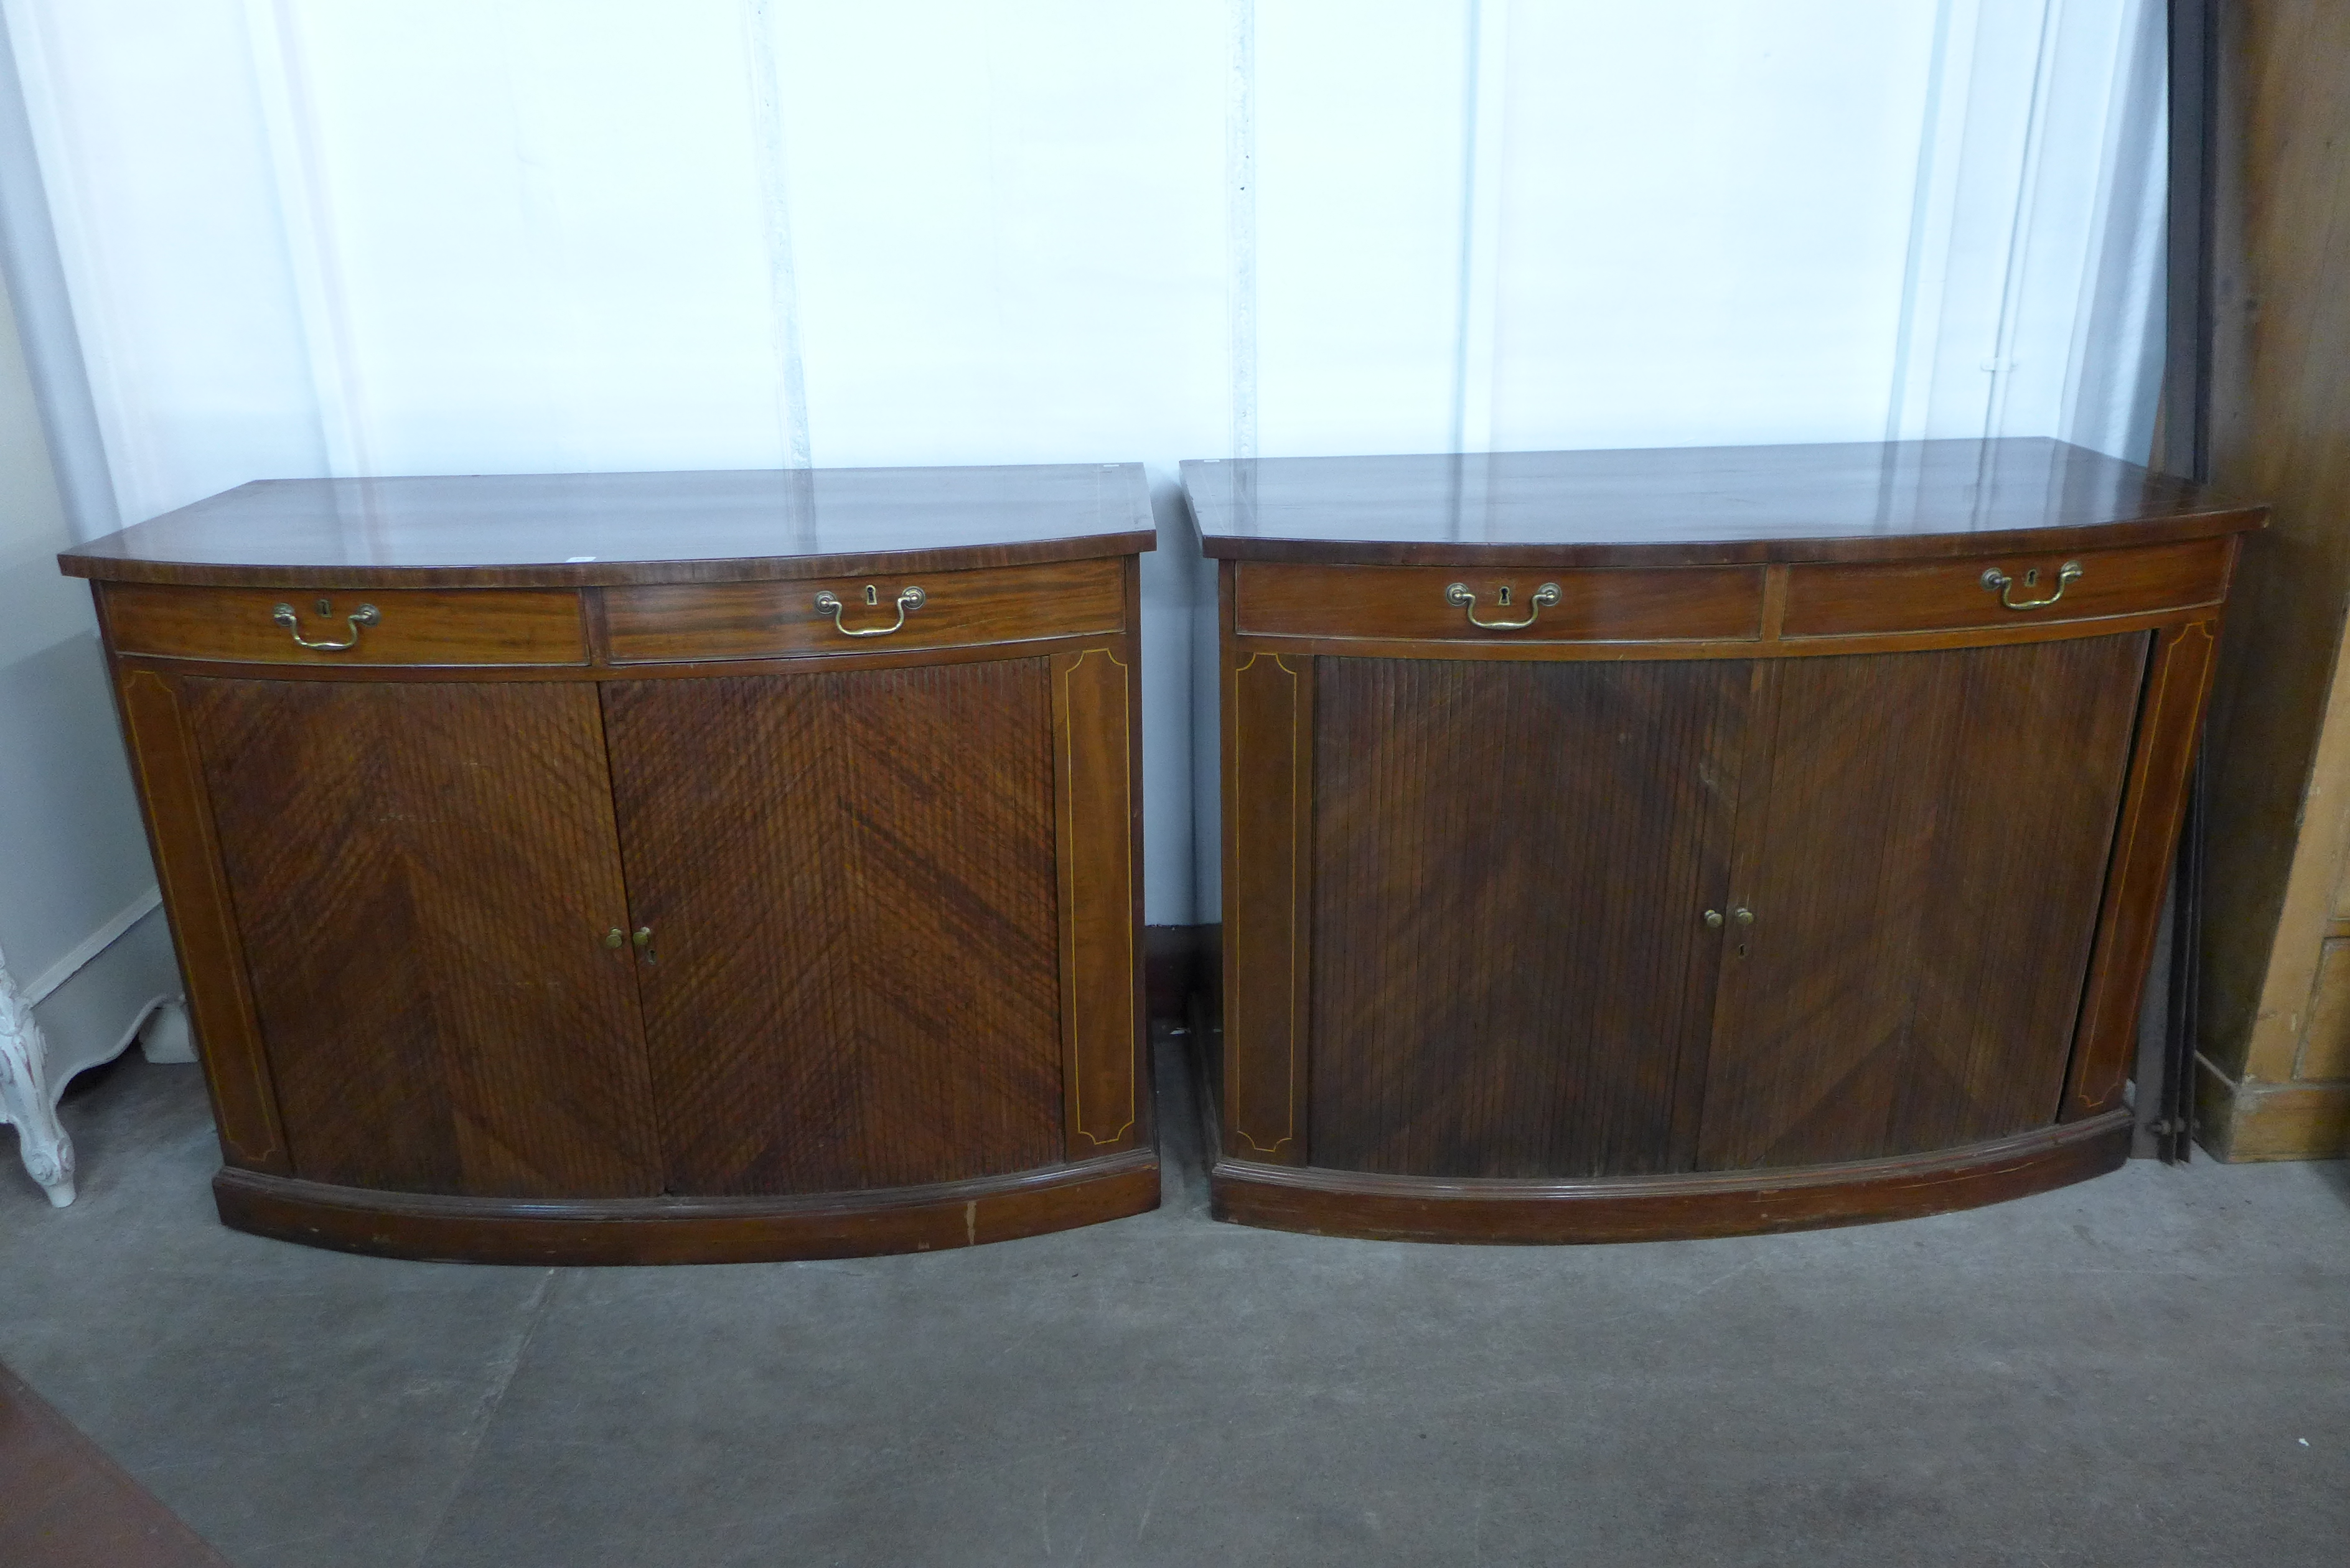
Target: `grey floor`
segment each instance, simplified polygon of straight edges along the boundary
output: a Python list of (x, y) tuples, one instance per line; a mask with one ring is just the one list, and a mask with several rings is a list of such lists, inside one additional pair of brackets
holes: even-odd
[(128, 1060), (68, 1099), (86, 1179), (79, 1202), (52, 1213), (20, 1173), (0, 1179), (0, 1355), (239, 1565), (914, 1563), (2316, 1564), (2350, 1564), (2350, 1179), (2341, 1166), (2130, 1168), (2086, 1186), (1968, 1215), (1788, 1237), (1560, 1250), (1439, 1248), (1299, 1238), (1210, 1222), (1196, 1147), (1178, 1133), (1162, 1210), (1094, 1230), (942, 1255), (778, 1265), (593, 1271), (411, 1264), (312, 1251), (220, 1229), (205, 1185), (216, 1156), (195, 1071)]

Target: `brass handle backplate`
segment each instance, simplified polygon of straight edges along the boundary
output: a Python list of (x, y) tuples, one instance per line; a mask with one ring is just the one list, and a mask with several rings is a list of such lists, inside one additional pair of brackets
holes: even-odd
[[(2063, 563), (2057, 574), (2055, 592), (2043, 597), (2018, 600), (2012, 597), (2015, 581), (1997, 567), (1987, 567), (1979, 579), (1985, 590), (1998, 592), (2002, 607), (2012, 611), (2032, 610), (2055, 604), (2062, 598), (2067, 587), (2084, 575), (2084, 569), (2078, 560)], [(2037, 566), (2025, 571), (2022, 585), (2028, 589), (2036, 587), (2040, 574)]]
[[(908, 611), (922, 607), (927, 597), (924, 591), (920, 586), (910, 586), (896, 596), (897, 619), (888, 626), (851, 628), (844, 624), (845, 605), (837, 596), (828, 590), (821, 592), (815, 598), (815, 607), (819, 612), (829, 613), (834, 618), (837, 629), (846, 636), (861, 638), (888, 635), (903, 628)], [(864, 599), (868, 605), (879, 605), (878, 592), (872, 585), (867, 585)]]
[[(1487, 620), (1480, 618), (1476, 613), (1476, 597), (1464, 583), (1456, 582), (1449, 585), (1444, 591), (1446, 601), (1465, 608), (1470, 624), (1484, 629), (1507, 630), (1523, 629), (1534, 624), (1542, 608), (1556, 605), (1563, 596), (1557, 582), (1544, 583), (1530, 600), (1530, 607), (1525, 617), (1518, 620)], [(1509, 603), (1511, 589), (1505, 586), (1499, 592), (1498, 602), (1504, 607)]]
[[(323, 651), (343, 651), (358, 646), (362, 628), (378, 624), (381, 615), (375, 604), (363, 604), (346, 618), (350, 634), (348, 639), (340, 641), (307, 639), (299, 631), (297, 614), (290, 604), (282, 602), (274, 606), (272, 619), (288, 630), (296, 645), (306, 649)], [(328, 613), (322, 607), (320, 614)]]

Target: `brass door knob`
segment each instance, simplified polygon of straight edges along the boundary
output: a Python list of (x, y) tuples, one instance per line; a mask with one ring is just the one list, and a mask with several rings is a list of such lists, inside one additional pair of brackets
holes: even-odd
[(1706, 909), (1703, 914), (1703, 921), (1709, 929), (1719, 929), (1724, 925), (1724, 918), (1721, 912), (1716, 909)]
[(624, 931), (619, 928), (613, 928), (608, 930), (604, 939), (604, 944), (609, 949), (619, 949), (626, 940)]
[(634, 932), (631, 939), (635, 946), (640, 949), (650, 946), (653, 934), (650, 926), (644, 926), (637, 929)]
[(1733, 917), (1741, 925), (1751, 926), (1756, 918), (1751, 909), (1742, 907), (1734, 910)]

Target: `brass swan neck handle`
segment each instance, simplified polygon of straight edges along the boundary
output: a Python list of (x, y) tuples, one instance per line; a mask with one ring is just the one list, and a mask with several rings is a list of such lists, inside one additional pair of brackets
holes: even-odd
[(323, 651), (344, 651), (358, 646), (363, 628), (379, 624), (381, 614), (373, 603), (364, 604), (345, 618), (349, 630), (348, 638), (341, 641), (307, 639), (300, 633), (298, 617), (291, 604), (281, 602), (273, 607), (272, 619), (288, 630), (296, 645), (306, 649)]
[[(1979, 581), (1986, 590), (1998, 592), (2002, 607), (2012, 611), (2024, 611), (2053, 606), (2062, 598), (2067, 587), (2085, 574), (2079, 560), (2064, 562), (2057, 574), (2055, 592), (2041, 597), (2019, 600), (2012, 597), (2014, 580), (1996, 566), (1986, 568)], [(2040, 570), (2035, 567), (2025, 572), (2023, 585), (2028, 588), (2036, 586)]]
[[(847, 636), (859, 638), (882, 636), (896, 632), (903, 627), (909, 611), (921, 607), (927, 598), (924, 591), (920, 586), (911, 586), (902, 590), (896, 597), (897, 619), (887, 626), (850, 628), (844, 624), (845, 605), (837, 596), (829, 590), (820, 592), (814, 600), (816, 610), (832, 615), (837, 630)], [(865, 592), (868, 604), (878, 604), (877, 593), (869, 585)]]
[[(1546, 582), (1538, 588), (1529, 602), (1530, 607), (1524, 618), (1516, 620), (1488, 620), (1480, 618), (1476, 611), (1476, 597), (1464, 583), (1455, 582), (1445, 587), (1445, 597), (1449, 603), (1465, 608), (1470, 624), (1483, 629), (1506, 630), (1524, 629), (1534, 625), (1542, 609), (1557, 604), (1563, 596), (1557, 582)], [(1508, 604), (1510, 590), (1505, 587), (1500, 591), (1499, 603)]]

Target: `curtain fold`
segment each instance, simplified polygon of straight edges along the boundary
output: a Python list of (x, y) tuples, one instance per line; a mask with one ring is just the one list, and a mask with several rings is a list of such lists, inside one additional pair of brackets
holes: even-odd
[[(1174, 462), (1187, 456), (2049, 435), (2144, 461), (2160, 367), (2164, 8), (2152, 0), (1009, 0), (985, 7), (919, 0), (1, 0), (14, 65), (0, 98), (0, 212), (7, 265), (78, 528), (97, 533), (265, 475), (1145, 460), (1169, 520)], [(1185, 670), (1203, 576), (1174, 548), (1146, 562), (1152, 920), (1191, 919)]]

